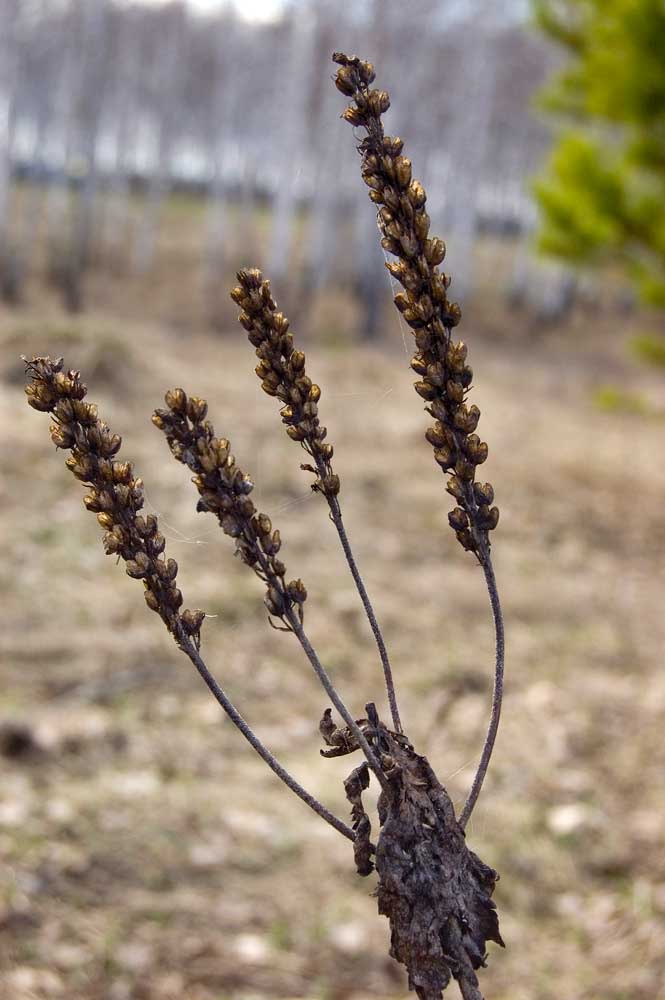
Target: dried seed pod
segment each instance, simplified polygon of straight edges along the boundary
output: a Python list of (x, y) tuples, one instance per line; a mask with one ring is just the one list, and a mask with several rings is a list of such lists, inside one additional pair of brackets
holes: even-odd
[(187, 397), (183, 389), (179, 388), (169, 390), (165, 395), (165, 401), (168, 408), (184, 414), (187, 407)]
[(186, 632), (190, 635), (198, 635), (205, 618), (205, 612), (198, 609), (196, 610), (187, 610), (183, 611), (180, 617)]
[(494, 491), (492, 485), (488, 483), (481, 484), (479, 483), (474, 483), (474, 495), (478, 504), (492, 505), (494, 498)]
[(450, 525), (456, 532), (465, 530), (469, 525), (469, 519), (466, 511), (459, 507), (455, 507), (448, 515), (448, 518)]
[[(131, 463), (112, 460), (121, 446), (121, 438), (99, 419), (97, 406), (83, 401), (87, 391), (78, 371), (62, 372), (62, 359), (36, 358), (26, 363), (31, 379), (27, 393), (29, 401), (35, 398), (45, 403), (58, 422), (52, 429), (52, 438), (58, 447), (67, 447), (72, 453), (65, 463), (75, 476), (89, 485), (90, 490), (83, 499), (86, 507), (96, 514), (98, 522), (104, 530), (103, 546), (106, 553), (119, 556), (125, 560), (127, 575), (144, 580), (147, 605), (158, 612), (171, 632), (177, 635), (180, 624), (178, 612), (183, 597), (173, 584), (177, 567), (174, 561), (158, 564), (152, 538), (157, 522), (153, 515), (144, 518), (137, 514), (143, 503), (143, 484), (141, 478), (134, 478)], [(177, 405), (183, 405), (177, 389), (169, 399)], [(167, 410), (157, 413), (155, 422), (162, 419)], [(162, 582), (159, 576), (163, 565), (166, 579)]]

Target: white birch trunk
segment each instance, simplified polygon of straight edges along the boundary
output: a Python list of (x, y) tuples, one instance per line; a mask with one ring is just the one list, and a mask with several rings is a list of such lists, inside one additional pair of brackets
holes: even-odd
[(477, 230), (480, 187), (483, 179), (496, 71), (496, 54), (491, 35), (479, 25), (466, 27), (467, 38), (464, 81), (456, 98), (457, 119), (446, 142), (451, 156), (451, 174), (446, 188), (445, 235), (451, 272), (454, 280), (451, 293), (454, 300), (464, 302), (473, 288), (473, 253)]
[(268, 254), (267, 272), (275, 282), (283, 282), (289, 269), (296, 209), (306, 167), (305, 133), (306, 125), (306, 105), (313, 64), (313, 44), (316, 16), (315, 7), (294, 11), (292, 18), (292, 31), (287, 50), (279, 72), (274, 114), (278, 127), (274, 136), (272, 155), (279, 158), (279, 165), (273, 211), (270, 247)]

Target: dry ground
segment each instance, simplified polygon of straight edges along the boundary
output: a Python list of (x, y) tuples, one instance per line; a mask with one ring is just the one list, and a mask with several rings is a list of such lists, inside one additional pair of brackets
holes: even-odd
[[(154, 616), (145, 611), (139, 585), (102, 553), (96, 521), (82, 509), (80, 489), (48, 441), (48, 419), (25, 406), (18, 353), (61, 353), (82, 372), (100, 408), (145, 478), (149, 509), (158, 511), (189, 605), (209, 611), (203, 647), (207, 660), (259, 733), (292, 771), (341, 815), (347, 815), (342, 786), (350, 761), (320, 759), (317, 723), (326, 702), (294, 640), (267, 628), (258, 581), (231, 554), (231, 545), (209, 516), (196, 515), (193, 489), (148, 418), (172, 383), (209, 398), (212, 418), (256, 481), (258, 502), (282, 530), (286, 566), (308, 585), (307, 626), (313, 640), (357, 714), (370, 697), (382, 703), (377, 658), (322, 502), (311, 494), (298, 455), (252, 373), (251, 350), (235, 329), (214, 337), (114, 319), (108, 310), (73, 321), (32, 308), (21, 316), (3, 313), (1, 430), (3, 455), (0, 596), (3, 610), (0, 718), (27, 724), (37, 745), (0, 761), (0, 993), (9, 1000), (242, 1000), (296, 997), (324, 1000), (405, 997), (404, 975), (387, 956), (387, 925), (375, 913), (371, 881), (355, 876), (349, 844), (289, 795), (233, 730)], [(501, 320), (471, 316), (465, 326), (490, 455), (486, 468), (503, 515), (493, 546), (508, 628), (508, 673), (504, 719), (491, 773), (467, 834), (472, 847), (502, 873), (497, 894), (507, 951), (492, 948), (483, 981), (487, 1000), (656, 1000), (665, 998), (664, 647), (665, 466), (663, 456), (665, 382), (624, 362), (610, 317), (590, 333), (586, 319), (539, 342), (488, 334)], [(472, 777), (488, 714), (492, 650), (489, 612), (479, 572), (455, 542), (445, 520), (450, 501), (422, 434), (425, 425), (394, 318), (386, 345), (374, 351), (319, 342), (308, 345), (310, 372), (325, 388), (320, 410), (335, 450), (347, 525), (392, 652), (406, 728), (460, 804)], [(593, 387), (606, 380), (648, 395), (652, 413), (600, 412), (591, 402)]]

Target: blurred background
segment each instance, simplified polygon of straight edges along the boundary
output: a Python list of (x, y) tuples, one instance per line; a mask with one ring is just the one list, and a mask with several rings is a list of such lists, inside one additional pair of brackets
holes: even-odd
[(508, 676), (502, 728), (485, 790), (468, 829), (469, 845), (503, 874), (496, 893), (507, 952), (493, 948), (483, 980), (487, 1000), (660, 1000), (665, 997), (665, 846), (663, 621), (665, 349), (665, 11), (660, 0), (413, 0), (256, 0), (252, 2), (130, 3), (108, 0), (0, 0), (0, 434), (2, 442), (0, 776), (0, 994), (10, 1000), (205, 1000), (406, 998), (403, 971), (388, 958), (388, 925), (376, 915), (371, 882), (355, 876), (350, 846), (284, 790), (229, 724), (122, 571), (103, 555), (95, 520), (83, 512), (80, 490), (48, 442), (48, 421), (24, 405), (21, 354), (57, 354), (76, 367), (146, 483), (147, 510), (158, 513), (188, 606), (207, 610), (203, 650), (209, 665), (258, 733), (294, 774), (341, 816), (348, 815), (342, 783), (354, 759), (321, 760), (317, 725), (326, 701), (294, 641), (267, 628), (259, 585), (211, 519), (196, 514), (193, 489), (148, 418), (173, 383), (209, 399), (211, 419), (255, 481), (257, 503), (283, 532), (286, 568), (307, 583), (307, 631), (357, 716), (371, 697), (382, 707), (380, 665), (332, 527), (255, 376), (253, 355), (228, 294), (239, 266), (262, 267), (323, 392), (319, 413), (334, 445), (347, 527), (390, 648), (405, 728), (460, 806), (472, 780), (488, 717), (493, 655), (490, 613), (479, 572), (447, 528), (448, 497), (423, 435), (427, 420), (412, 389), (410, 330), (401, 324), (350, 126), (343, 122), (329, 55), (338, 49), (370, 59), (392, 99), (385, 129), (400, 136), (427, 194), (433, 234), (443, 236), (471, 363), (501, 520), (492, 540), (508, 630)]

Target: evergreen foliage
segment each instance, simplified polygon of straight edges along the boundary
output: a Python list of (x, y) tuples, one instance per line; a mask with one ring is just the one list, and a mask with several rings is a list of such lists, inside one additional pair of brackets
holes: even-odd
[(627, 272), (643, 300), (665, 308), (665, 57), (665, 7), (660, 0), (534, 0), (535, 15), (542, 29), (568, 52), (570, 59), (542, 96), (543, 106), (569, 124), (557, 138), (549, 163), (534, 187), (541, 210), (540, 247), (546, 252), (569, 260), (597, 265), (619, 262)]

